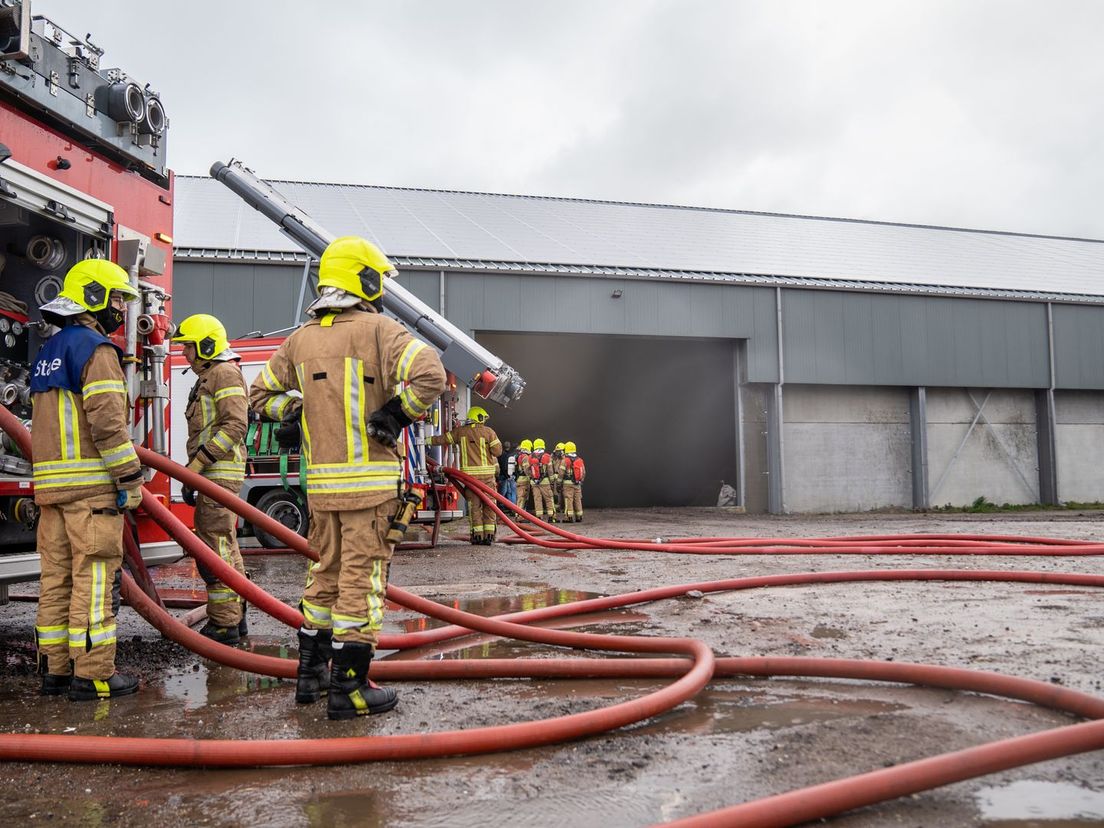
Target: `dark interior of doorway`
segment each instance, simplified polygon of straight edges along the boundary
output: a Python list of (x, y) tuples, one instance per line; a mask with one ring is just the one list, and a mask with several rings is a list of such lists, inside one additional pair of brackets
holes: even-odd
[(736, 481), (734, 340), (661, 338), (567, 334), (478, 333), (476, 339), (519, 371), (528, 383), (522, 399), (507, 409), (488, 405), (492, 426), (504, 442), (543, 437), (550, 451), (556, 442), (575, 441), (589, 473), (583, 490), (586, 507), (715, 506), (722, 479), (732, 483)]

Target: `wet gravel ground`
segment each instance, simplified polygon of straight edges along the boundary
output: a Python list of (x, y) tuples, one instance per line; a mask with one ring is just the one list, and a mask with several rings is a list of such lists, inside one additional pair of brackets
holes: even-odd
[[(467, 758), (337, 767), (215, 771), (17, 763), (0, 764), (0, 817), (10, 824), (134, 825), (169, 824), (340, 826), (647, 825), (934, 754), (1071, 723), (1073, 718), (1035, 706), (949, 691), (845, 681), (747, 678), (716, 680), (697, 698), (658, 718), (608, 735), (552, 747)], [(1006, 672), (1103, 695), (1104, 603), (1091, 588), (1030, 584), (902, 582), (788, 587), (682, 597), (597, 615), (582, 630), (701, 638), (719, 655), (798, 655), (915, 661)], [(119, 669), (143, 678), (139, 695), (110, 702), (77, 704), (38, 696), (31, 644), (34, 603), (14, 602), (0, 608), (0, 728), (3, 732), (244, 739), (393, 734), (478, 727), (572, 713), (640, 695), (657, 684), (642, 680), (421, 682), (396, 684), (401, 704), (390, 714), (344, 723), (326, 721), (323, 705), (296, 706), (292, 683), (250, 675), (204, 661), (160, 636), (128, 608), (120, 613)], [(886, 568), (952, 568), (1104, 573), (1100, 558), (861, 556), (698, 556), (622, 551), (547, 552), (532, 546), (473, 547), (452, 540), (436, 549), (398, 552), (391, 581), (418, 594), (486, 615), (657, 586), (772, 573)], [(838, 826), (1058, 826), (1104, 824), (1104, 752), (1045, 763), (939, 789), (833, 819)], [(1068, 512), (1001, 515), (867, 515), (771, 518), (711, 509), (593, 511), (580, 529), (605, 537), (742, 536), (785, 537), (942, 532), (1100, 539), (1101, 514)], [(548, 647), (474, 637), (397, 657), (465, 658), (549, 655)], [(255, 581), (290, 604), (298, 600), (305, 564), (296, 556), (246, 558)], [(247, 647), (269, 654), (295, 657), (293, 632), (253, 610)], [(394, 607), (386, 616), (386, 632), (411, 631), (437, 625), (412, 612)], [(157, 577), (164, 586), (199, 586), (188, 563), (162, 568)], [(32, 593), (35, 585), (18, 585), (12, 593)]]

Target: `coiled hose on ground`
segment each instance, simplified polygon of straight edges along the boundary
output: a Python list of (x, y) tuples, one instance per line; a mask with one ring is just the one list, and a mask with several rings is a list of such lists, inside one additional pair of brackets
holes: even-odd
[[(644, 697), (597, 710), (541, 721), (464, 731), (320, 740), (170, 740), (28, 734), (0, 735), (0, 760), (20, 761), (115, 762), (120, 764), (225, 767), (282, 764), (323, 764), (469, 754), (552, 744), (620, 727), (667, 710), (696, 694), (715, 675), (814, 676), (901, 682), (979, 692), (1025, 700), (1088, 718), (1104, 719), (1104, 699), (1028, 679), (932, 665), (807, 658), (716, 658), (705, 644), (696, 640), (598, 635), (531, 628), (521, 623), (660, 599), (698, 588), (702, 592), (793, 584), (880, 580), (993, 580), (1104, 586), (1104, 575), (957, 570), (878, 570), (858, 572), (802, 573), (671, 586), (488, 619), (440, 605), (389, 585), (388, 599), (455, 626), (383, 638), (381, 647), (406, 648), (476, 632), (570, 647), (640, 653), (674, 653), (686, 657), (671, 659), (524, 659), (417, 662), (376, 662), (372, 674), (384, 680), (513, 677), (645, 677), (674, 679), (672, 683)], [(1093, 721), (969, 748), (680, 820), (677, 825), (791, 825), (1004, 769), (1104, 747), (1104, 721)], [(1101, 555), (1104, 546), (1038, 538), (921, 536), (780, 540), (768, 539), (683, 538), (660, 543), (586, 538), (522, 513), (491, 489), (454, 469), (444, 470), (458, 484), (476, 491), (525, 542), (552, 548), (632, 549), (691, 554), (886, 554)], [(217, 644), (177, 622), (127, 576), (123, 584), (128, 602), (168, 637), (206, 657), (244, 670), (288, 677), (295, 675), (294, 661), (258, 655)], [(203, 544), (148, 492), (144, 508), (181, 546), (254, 605), (295, 628), (302, 616), (240, 575)], [(161, 456), (139, 448), (142, 461), (217, 500), (306, 556), (316, 558), (301, 538), (216, 485)], [(30, 457), (30, 437), (17, 419), (0, 406), (0, 424)], [(505, 512), (504, 506), (560, 541), (534, 534)]]

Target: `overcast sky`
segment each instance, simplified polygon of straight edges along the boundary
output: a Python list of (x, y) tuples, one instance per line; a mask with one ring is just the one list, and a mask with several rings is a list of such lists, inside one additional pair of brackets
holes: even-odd
[(169, 163), (178, 173), (205, 174), (212, 162), (236, 157), (267, 178), (595, 198), (884, 220), (1104, 238), (1104, 110), (1104, 2), (1090, 0), (557, 0), (548, 3), (523, 0), (296, 0), (32, 0), (32, 10), (105, 48), (104, 67), (118, 66), (160, 92), (170, 119)]

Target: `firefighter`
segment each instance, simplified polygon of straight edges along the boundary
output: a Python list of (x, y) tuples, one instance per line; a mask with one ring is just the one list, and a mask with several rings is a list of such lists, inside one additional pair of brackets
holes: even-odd
[(35, 501), (41, 510), (36, 536), (41, 559), (40, 595), (35, 629), (40, 668), (45, 667), (41, 688), (42, 695), (67, 695), (73, 701), (113, 698), (138, 691), (138, 679), (115, 672), (116, 626), (123, 548), (124, 510), (135, 510), (141, 502), (143, 473), (130, 436), (131, 413), (122, 365), (123, 352), (106, 337), (123, 324), (127, 302), (139, 298), (124, 269), (109, 261), (92, 259), (78, 262), (67, 272), (59, 296), (41, 307), (44, 320), (61, 330), (45, 341), (36, 358), (31, 382)]
[(552, 456), (545, 451), (545, 440), (538, 438), (533, 441), (533, 449), (530, 459), (530, 474), (534, 508), (534, 515), (541, 520), (546, 516), (550, 520), (554, 520), (555, 514), (551, 482), (552, 474)]
[[(236, 495), (243, 487), (246, 454), (244, 440), (248, 424), (248, 406), (245, 382), (239, 365), (240, 357), (230, 348), (225, 328), (214, 315), (196, 314), (182, 321), (172, 342), (183, 343), (183, 354), (197, 378), (189, 396), (185, 413), (188, 429), (187, 453), (189, 458), (188, 469), (204, 476)], [(194, 524), (196, 536), (244, 576), (245, 571), (237, 540), (237, 515), (210, 498), (184, 487), (184, 501), (195, 507)], [(201, 634), (220, 643), (231, 645), (240, 642), (243, 607), (240, 597), (203, 566), (198, 566), (207, 589), (207, 624), (199, 630)]]
[(576, 444), (572, 441), (568, 441), (565, 446), (564, 474), (563, 478), (564, 492), (564, 522), (582, 522), (583, 518), (582, 492), (582, 484), (586, 475), (585, 465), (582, 458), (578, 457)]
[(530, 492), (530, 460), (532, 448), (532, 441), (524, 438), (519, 444), (515, 460), (515, 476), (517, 487), (517, 495), (516, 504), (520, 510), (525, 511), (529, 510)]
[(557, 442), (552, 453), (552, 476), (551, 480), (553, 492), (554, 511), (553, 520), (558, 521), (564, 510), (563, 486), (564, 454), (565, 443)]
[[(305, 486), (310, 505), (309, 543), (321, 557), (309, 566), (301, 605), (305, 621), (298, 634), (300, 651), (295, 701), (308, 704), (321, 698), (328, 683), (328, 718), (344, 719), (390, 710), (398, 702), (395, 690), (379, 687), (367, 677), (381, 628), (388, 569), (394, 545), (387, 540), (388, 527), (401, 504), (402, 480), (399, 441), (403, 427), (424, 416), (446, 386), (445, 372), (435, 351), (410, 335), (400, 324), (378, 312), (385, 279), (395, 271), (383, 252), (363, 238), (348, 236), (336, 239), (325, 249), (319, 264), (319, 296), (306, 311), (313, 318), (291, 334), (270, 359), (249, 388), (252, 410), (269, 418), (300, 425)], [(325, 668), (332, 652), (332, 670), (327, 681)]]
[[(481, 406), (471, 406), (468, 411), (465, 423), (444, 434), (431, 437), (427, 442), (434, 446), (452, 445), (459, 446), (460, 469), (494, 490), (496, 460), (504, 451), (497, 435), (486, 423), (490, 416)], [(467, 501), (470, 532), (470, 544), (475, 545), (488, 545), (493, 544), (496, 530), (496, 516), (491, 507), (486, 505), (472, 489), (465, 488), (465, 497)]]

